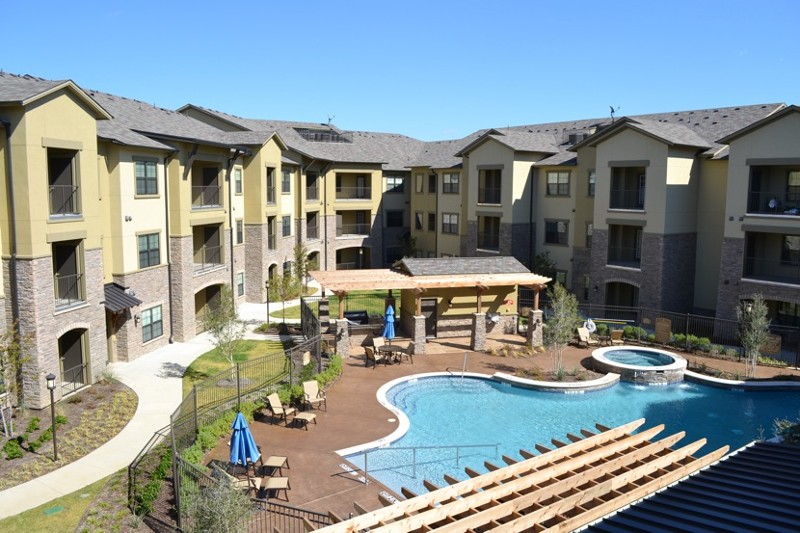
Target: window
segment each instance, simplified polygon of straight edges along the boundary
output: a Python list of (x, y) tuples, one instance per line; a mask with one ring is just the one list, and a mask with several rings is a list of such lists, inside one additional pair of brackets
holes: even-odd
[(588, 197), (595, 197), (595, 191), (596, 173), (594, 169), (588, 171)]
[(77, 173), (77, 152), (73, 150), (64, 150), (52, 148), (47, 148), (48, 164), (48, 176), (50, 211), (51, 216), (65, 216), (80, 215)]
[(568, 221), (556, 220), (545, 220), (545, 244), (568, 245), (568, 238), (567, 234), (568, 230)]
[(242, 219), (238, 219), (237, 221), (236, 219), (236, 244), (242, 244), (243, 242), (243, 221)]
[(478, 203), (493, 204), (501, 204), (501, 183), (502, 169), (496, 168), (494, 169), (481, 169), (479, 172), (479, 180)]
[(404, 176), (386, 176), (386, 193), (404, 193)]
[(418, 193), (422, 193), (423, 189), (423, 174), (416, 174), (415, 177), (415, 192)]
[(782, 248), (781, 261), (783, 264), (787, 264), (795, 266), (800, 266), (800, 236), (794, 235), (784, 235)]
[(306, 178), (306, 200), (319, 200), (319, 195), (317, 179), (317, 174), (314, 172), (308, 172)]
[(561, 270), (556, 270), (555, 273), (555, 281), (559, 284), (563, 286), (567, 285), (566, 284), (567, 276), (567, 271)]
[(243, 296), (244, 294), (244, 274), (245, 273), (241, 272), (237, 274), (237, 295), (239, 296)]
[(157, 179), (157, 163), (154, 161), (142, 161), (138, 160), (134, 162), (135, 167), (136, 187), (136, 195), (154, 195), (158, 194)]
[(789, 171), (787, 175), (786, 197), (786, 201), (796, 202), (796, 201), (800, 200), (800, 171)]
[(235, 194), (241, 195), (243, 193), (242, 178), (242, 173), (241, 169), (237, 168), (234, 171), (234, 190)]
[(388, 210), (386, 213), (386, 227), (403, 227), (403, 210)]
[(570, 171), (549, 171), (547, 174), (547, 196), (569, 196), (570, 182)]
[(275, 181), (275, 169), (271, 167), (267, 167), (267, 173), (266, 177), (267, 185), (267, 204), (276, 204), (275, 189), (276, 188)]
[(592, 240), (593, 228), (593, 224), (592, 222), (588, 222), (587, 224), (586, 222), (586, 248), (591, 248)]
[(458, 214), (447, 213), (443, 213), (442, 233), (449, 234), (458, 234)]
[(428, 193), (436, 193), (437, 189), (437, 176), (434, 174), (432, 174), (428, 176)]
[(151, 340), (163, 336), (162, 306), (159, 306), (148, 309), (141, 312), (141, 318), (143, 342), (147, 342)]
[(418, 230), (423, 230), (423, 213), (421, 212), (416, 212), (415, 215), (415, 229)]
[(443, 193), (450, 194), (459, 194), (459, 174), (443, 174)]
[(139, 269), (144, 268), (161, 264), (160, 263), (160, 241), (158, 232), (153, 234), (139, 235), (138, 238), (139, 260)]
[(435, 231), (436, 227), (436, 220), (437, 218), (436, 213), (428, 213), (428, 231)]
[(293, 262), (291, 261), (285, 261), (283, 264), (283, 276), (288, 277), (292, 275), (293, 266)]
[(289, 216), (283, 216), (282, 219), (282, 236), (285, 237), (291, 236), (291, 217)]
[(291, 180), (292, 174), (291, 170), (287, 169), (282, 169), (282, 182), (281, 184), (282, 194), (291, 194)]

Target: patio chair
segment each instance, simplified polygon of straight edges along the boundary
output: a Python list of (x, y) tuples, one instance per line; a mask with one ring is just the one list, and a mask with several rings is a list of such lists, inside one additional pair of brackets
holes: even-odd
[(319, 388), (319, 383), (315, 380), (311, 380), (309, 381), (303, 382), (304, 398), (304, 404), (310, 408), (313, 408), (319, 405), (324, 406), (327, 412), (327, 401), (325, 392)]
[(377, 353), (373, 347), (367, 346), (365, 348), (365, 353), (366, 357), (365, 362), (365, 366), (369, 366), (371, 361), (374, 369), (380, 361), (385, 364), (387, 363), (387, 359), (382, 353)]
[(254, 481), (258, 481), (260, 478), (247, 477), (240, 479), (230, 474), (220, 467), (214, 467), (211, 476), (227, 483), (236, 489), (248, 492), (254, 489)]
[(611, 345), (622, 345), (624, 341), (622, 340), (623, 334), (623, 330), (617, 329), (613, 329), (610, 333), (610, 337)]
[(415, 344), (412, 340), (401, 355), (401, 359), (404, 358), (409, 360), (413, 365), (413, 356), (415, 348)]
[(583, 327), (578, 327), (577, 329), (579, 340), (579, 345), (582, 345), (587, 348), (590, 346), (594, 346), (599, 345), (599, 341), (591, 338), (590, 334), (587, 328)]
[(385, 338), (381, 336), (379, 337), (373, 337), (372, 342), (373, 340), (373, 345), (376, 353), (378, 353), (380, 350), (385, 344)]
[(272, 419), (276, 418), (283, 419), (288, 428), (288, 416), (294, 416), (296, 413), (296, 409), (282, 404), (277, 393), (272, 393), (267, 398), (270, 410), (272, 411)]

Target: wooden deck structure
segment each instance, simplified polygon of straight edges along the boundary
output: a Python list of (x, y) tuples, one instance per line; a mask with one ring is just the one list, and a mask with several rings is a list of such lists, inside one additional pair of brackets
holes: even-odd
[(459, 481), (449, 475), (444, 478), (451, 485), (441, 488), (428, 481), (424, 483), (431, 492), (418, 496), (404, 489), (407, 500), (395, 503), (385, 502), (385, 507), (368, 513), (355, 502), (354, 507), (360, 515), (318, 530), (328, 533), (369, 531), (402, 533), (432, 531), (451, 532), (570, 531), (588, 524), (661, 489), (717, 461), (727, 453), (727, 446), (700, 457), (692, 455), (705, 444), (705, 438), (679, 448), (672, 448), (685, 436), (682, 432), (653, 441), (665, 428), (661, 425), (634, 434), (646, 421), (641, 419), (615, 428), (597, 425), (598, 431), (581, 430), (582, 436), (567, 434), (570, 444), (553, 439), (553, 448), (537, 445), (538, 456), (521, 449), (522, 462), (504, 456), (507, 467), (486, 463), (487, 473), (481, 474), (467, 468), (470, 479)]

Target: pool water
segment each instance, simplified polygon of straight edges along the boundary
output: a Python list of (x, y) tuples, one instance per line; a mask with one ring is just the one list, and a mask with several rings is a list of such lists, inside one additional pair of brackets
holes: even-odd
[(653, 367), (669, 365), (675, 362), (675, 359), (668, 355), (659, 353), (654, 351), (650, 351), (631, 349), (620, 349), (605, 352), (603, 355), (607, 359), (617, 363), (628, 365), (646, 367)]
[[(755, 439), (773, 437), (773, 420), (779, 418), (796, 419), (800, 410), (800, 392), (791, 391), (755, 392), (735, 391), (687, 383), (655, 387), (621, 383), (608, 389), (582, 394), (567, 394), (535, 391), (485, 379), (452, 377), (427, 377), (404, 382), (389, 390), (387, 398), (407, 415), (410, 421), (410, 429), (404, 436), (387, 447), (369, 452), (367, 462), (368, 474), (398, 493), (403, 486), (419, 494), (424, 493), (423, 478), (444, 487), (443, 474), (449, 474), (459, 479), (465, 479), (464, 466), (485, 473), (484, 460), (503, 467), (502, 454), (521, 460), (519, 448), (535, 452), (534, 444), (550, 445), (552, 437), (567, 443), (566, 433), (579, 435), (582, 428), (594, 430), (595, 421), (607, 426), (617, 426), (642, 417), (648, 419), (642, 430), (663, 423), (667, 426), (658, 438), (685, 430), (686, 436), (677, 447), (704, 437), (709, 441), (697, 454), (704, 454), (727, 444), (733, 450)], [(398, 449), (403, 447), (459, 445), (465, 444), (499, 444), (495, 452), (495, 447), (451, 449)], [(364, 466), (364, 453), (346, 457), (361, 470)]]

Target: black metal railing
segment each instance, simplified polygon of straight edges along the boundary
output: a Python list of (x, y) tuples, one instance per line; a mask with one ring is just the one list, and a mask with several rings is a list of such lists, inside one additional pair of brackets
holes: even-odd
[(72, 392), (86, 386), (87, 382), (86, 372), (87, 370), (87, 362), (65, 370), (62, 373), (62, 395)]
[(371, 226), (367, 223), (356, 223), (354, 224), (343, 224), (337, 227), (337, 236), (356, 235), (362, 236), (369, 235)]
[(319, 187), (315, 185), (316, 186), (307, 186), (306, 189), (306, 200), (318, 200), (319, 198)]
[(477, 247), (481, 249), (492, 250), (499, 250), (499, 233), (493, 232), (478, 232)]
[(336, 187), (336, 199), (340, 200), (343, 199), (360, 199), (367, 200), (371, 199), (372, 195), (371, 187), (361, 186), (362, 187), (357, 186), (353, 187)]
[(752, 191), (748, 193), (747, 200), (747, 213), (755, 214), (792, 215), (796, 216), (800, 215), (800, 198), (795, 192), (777, 192), (776, 191)]
[(307, 226), (306, 231), (306, 235), (308, 239), (318, 239), (319, 237), (319, 228), (316, 224), (312, 226)]
[(268, 236), (268, 249), (273, 250), (277, 249), (276, 241), (277, 243), (277, 238), (275, 234), (271, 232)]
[(64, 275), (54, 274), (55, 299), (56, 307), (67, 307), (84, 301), (82, 286), (83, 282), (83, 274), (80, 273), (72, 275)]
[(320, 529), (333, 523), (330, 517), (326, 514), (296, 507), (286, 504), (272, 501), (254, 500), (257, 504), (253, 519), (249, 524), (249, 533), (273, 533), (277, 531), (289, 533), (307, 533), (305, 524), (309, 523), (316, 529)]
[(267, 196), (266, 200), (267, 204), (268, 204), (272, 205), (276, 203), (276, 188), (273, 186), (267, 188)]
[(194, 270), (197, 272), (215, 268), (222, 264), (222, 246), (203, 246), (195, 255)]
[(793, 284), (800, 284), (800, 264), (788, 261), (783, 261), (779, 259), (769, 259), (754, 257), (745, 257), (744, 261), (743, 276), (744, 278)]
[(501, 187), (484, 187), (479, 189), (478, 194), (478, 203), (491, 204), (501, 204)]
[(198, 186), (192, 186), (192, 208), (215, 207), (221, 206), (220, 197), (220, 187), (216, 185), (202, 185)]
[(50, 185), (49, 190), (50, 215), (76, 215), (80, 214), (78, 202), (78, 185)]
[(610, 194), (610, 199), (609, 208), (614, 209), (628, 209), (639, 210), (643, 209), (644, 205), (645, 189), (643, 188), (627, 189), (611, 189)]
[(640, 249), (636, 247), (609, 246), (608, 250), (607, 265), (620, 266), (634, 268), (640, 268), (641, 264)]

